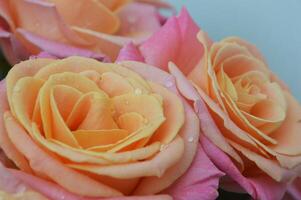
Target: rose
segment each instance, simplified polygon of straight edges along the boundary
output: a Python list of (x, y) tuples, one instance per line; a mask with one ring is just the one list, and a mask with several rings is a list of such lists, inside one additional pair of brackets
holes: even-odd
[[(192, 22), (184, 9), (178, 18), (172, 18), (157, 32), (145, 42), (139, 46), (129, 45), (124, 48), (119, 56), (120, 60), (143, 60), (162, 69), (172, 69), (173, 73), (180, 81), (181, 88), (186, 97), (195, 101), (195, 108), (199, 115), (203, 132), (201, 142), (206, 152), (213, 162), (255, 199), (281, 199), (284, 194), (288, 182), (300, 173), (300, 149), (301, 145), (300, 130), (301, 109), (300, 105), (290, 93), (285, 85), (271, 72), (263, 58), (255, 46), (241, 39), (235, 37), (223, 39), (219, 42), (214, 42)], [(235, 185), (225, 178), (223, 186), (231, 190), (239, 191)], [(198, 92), (191, 88), (186, 80), (185, 76), (192, 81)], [(170, 60), (180, 68), (181, 72), (175, 70)]]
[(136, 62), (124, 62), (120, 64), (102, 63), (92, 59), (79, 57), (70, 57), (62, 60), (44, 59), (34, 59), (23, 62), (14, 66), (7, 76), (0, 90), (1, 104), (0, 114), (4, 117), (0, 125), (0, 144), (7, 157), (13, 161), (20, 170), (8, 170), (12, 177), (38, 192), (51, 199), (58, 199), (59, 195), (78, 200), (80, 196), (89, 197), (113, 197), (125, 195), (154, 195), (159, 194), (157, 198), (168, 199), (167, 193), (176, 199), (189, 198), (198, 198), (204, 195), (209, 199), (215, 198), (217, 194), (216, 189), (218, 182), (218, 178), (221, 174), (213, 165), (198, 145), (199, 131), (199, 124), (198, 119), (192, 108), (177, 91), (173, 76), (151, 66)]
[(159, 13), (160, 8), (171, 8), (169, 4), (158, 0), (143, 1), (139, 0), (130, 1), (126, 0), (115, 0), (111, 1), (99, 0), (79, 0), (75, 2), (68, 0), (22, 0), (2, 1), (0, 3), (0, 42), (8, 60), (12, 63), (16, 63), (42, 51), (45, 51), (58, 57), (64, 57), (72, 55), (78, 55), (87, 56), (103, 60), (104, 54), (113, 60), (115, 60), (117, 54), (122, 46), (130, 41), (137, 43), (143, 40), (160, 27), (164, 19)]

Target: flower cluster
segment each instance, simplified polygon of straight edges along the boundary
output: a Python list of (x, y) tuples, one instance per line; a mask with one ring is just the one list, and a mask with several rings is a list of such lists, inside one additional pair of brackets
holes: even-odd
[(301, 175), (301, 107), (288, 88), (269, 68), (266, 60), (255, 46), (237, 37), (228, 37), (216, 42), (195, 23), (184, 7), (178, 16), (165, 17), (160, 13), (162, 9), (174, 10), (172, 6), (160, 0), (76, 0), (18, 0), (0, 1), (0, 43), (4, 54), (13, 67), (0, 83), (0, 197), (6, 199), (63, 200), (144, 200), (151, 199), (170, 200), (212, 200), (218, 198), (218, 187), (232, 192), (247, 193), (255, 200), (280, 200), (284, 198), (301, 199), (300, 179)]

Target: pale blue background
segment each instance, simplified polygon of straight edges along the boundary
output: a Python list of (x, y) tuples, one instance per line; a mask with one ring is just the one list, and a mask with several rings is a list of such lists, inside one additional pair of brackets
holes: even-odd
[(180, 9), (184, 5), (186, 6), (197, 23), (215, 40), (219, 40), (226, 36), (237, 35), (257, 45), (265, 56), (272, 70), (282, 78), (290, 87), (296, 97), (301, 101), (301, 0), (168, 0)]

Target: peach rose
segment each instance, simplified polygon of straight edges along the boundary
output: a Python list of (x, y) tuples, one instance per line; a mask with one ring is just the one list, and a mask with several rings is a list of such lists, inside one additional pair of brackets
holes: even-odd
[[(203, 132), (201, 142), (206, 152), (215, 164), (255, 199), (281, 199), (287, 187), (287, 183), (300, 174), (301, 154), (301, 106), (288, 90), (286, 86), (270, 71), (263, 57), (255, 46), (237, 37), (226, 38), (219, 42), (214, 42), (192, 22), (184, 9), (178, 18), (172, 18), (157, 32), (145, 42), (138, 46), (128, 45), (122, 50), (119, 56), (120, 60), (144, 60), (148, 63), (165, 70), (169, 69), (179, 80), (180, 89), (187, 98), (195, 101), (195, 108), (199, 115)], [(242, 191), (225, 177), (223, 186), (233, 191)], [(185, 77), (192, 81), (197, 91), (190, 87)], [(171, 62), (175, 63), (181, 71), (175, 70)], [(168, 39), (161, 35), (169, 35)]]
[[(6, 169), (13, 179), (17, 179), (50, 199), (58, 199), (61, 194), (67, 199), (77, 199), (81, 196), (87, 197), (112, 197), (137, 195), (152, 199), (169, 199), (171, 195), (178, 200), (184, 193), (186, 198), (192, 195), (198, 197), (198, 193), (185, 194), (190, 190), (211, 191), (207, 196), (217, 195), (216, 189), (218, 182), (218, 178), (221, 174), (212, 164), (198, 145), (199, 131), (199, 120), (191, 107), (177, 91), (173, 76), (151, 66), (136, 62), (125, 62), (118, 64), (102, 63), (92, 59), (80, 57), (70, 57), (62, 60), (46, 59), (34, 59), (23, 62), (14, 66), (6, 77), (5, 84), (2, 83), (0, 92), (1, 102), (0, 112), (3, 117), (0, 126), (0, 145), (8, 158), (12, 160), (20, 170)], [(4, 174), (0, 171), (0, 178)], [(202, 184), (195, 184), (198, 180)], [(204, 172), (200, 171), (204, 167)]]
[(42, 51), (45, 51), (57, 57), (64, 57), (72, 55), (76, 55), (87, 56), (99, 59), (103, 59), (104, 55), (114, 60), (122, 46), (130, 41), (137, 43), (141, 42), (161, 26), (165, 19), (159, 13), (160, 8), (172, 9), (170, 5), (159, 0), (77, 0), (76, 2), (69, 0), (0, 0), (0, 42), (7, 58), (12, 63), (16, 63)]

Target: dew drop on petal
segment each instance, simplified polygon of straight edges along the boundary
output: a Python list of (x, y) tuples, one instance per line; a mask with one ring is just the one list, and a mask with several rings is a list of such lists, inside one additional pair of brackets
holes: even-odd
[(19, 92), (21, 89), (21, 88), (17, 86), (18, 87), (14, 87), (13, 91), (15, 92)]
[(146, 124), (149, 122), (148, 119), (144, 118), (146, 119), (143, 119), (143, 123)]
[(173, 86), (174, 84), (172, 80), (169, 80), (165, 82), (165, 86), (169, 88)]
[(141, 95), (142, 94), (142, 90), (138, 88), (136, 89), (134, 90), (136, 91), (134, 91), (136, 95)]
[(189, 137), (188, 140), (188, 142), (193, 142), (194, 140), (194, 138), (193, 137)]
[(162, 144), (160, 148), (160, 151), (164, 151), (168, 146), (168, 144)]
[(128, 16), (127, 19), (130, 24), (134, 24), (137, 20), (136, 17), (132, 16)]

